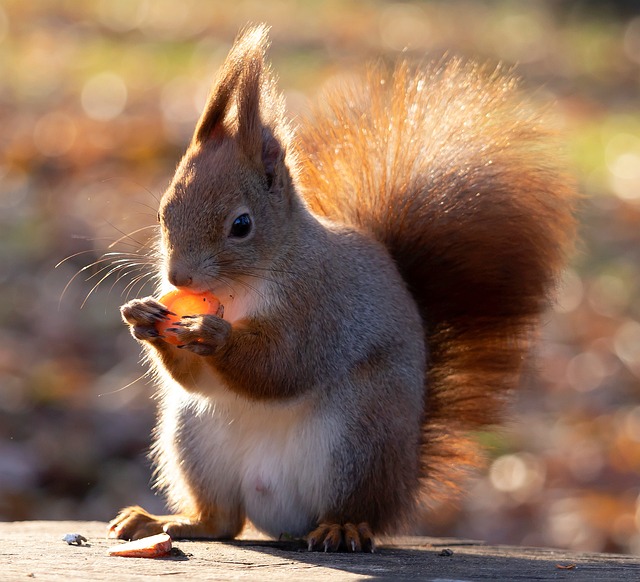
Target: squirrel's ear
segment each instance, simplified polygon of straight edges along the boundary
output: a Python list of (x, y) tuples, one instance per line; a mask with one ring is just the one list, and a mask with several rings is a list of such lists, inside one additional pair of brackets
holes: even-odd
[(281, 98), (277, 93), (273, 81), (268, 73), (264, 71), (264, 53), (253, 54), (254, 58), (247, 62), (239, 83), (237, 98), (237, 139), (241, 149), (247, 157), (263, 170), (270, 187), (274, 180), (277, 170), (284, 158), (284, 148), (277, 136), (277, 128), (271, 126), (282, 122), (280, 121)]
[(212, 139), (218, 141), (224, 137), (229, 129), (224, 125), (231, 106), (234, 94), (243, 89), (237, 86), (247, 64), (252, 63), (257, 60), (262, 61), (267, 41), (268, 28), (264, 25), (244, 29), (237, 37), (232, 48), (226, 58), (212, 86), (204, 111), (201, 116), (196, 127), (193, 140), (198, 143), (203, 143)]
[(228, 58), (224, 66), (214, 84), (209, 95), (205, 108), (197, 124), (192, 141), (199, 143), (203, 143), (210, 140), (221, 141), (225, 134), (224, 121), (235, 85), (239, 76), (239, 71), (228, 67)]
[(270, 186), (274, 181), (285, 156), (285, 148), (280, 139), (280, 135), (286, 135), (283, 112), (284, 108), (282, 97), (277, 91), (269, 70), (265, 63), (265, 53), (268, 46), (268, 26), (260, 25), (243, 30), (236, 40), (213, 85), (204, 111), (197, 125), (193, 139), (195, 143), (219, 142), (226, 137), (234, 137), (246, 157), (264, 172)]

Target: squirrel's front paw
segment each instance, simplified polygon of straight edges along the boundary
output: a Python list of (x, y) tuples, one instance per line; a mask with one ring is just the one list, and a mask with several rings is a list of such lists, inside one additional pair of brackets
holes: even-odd
[(120, 309), (123, 320), (130, 325), (133, 336), (137, 339), (143, 341), (151, 341), (160, 339), (160, 335), (155, 327), (157, 323), (167, 318), (171, 313), (167, 308), (152, 297), (148, 297), (143, 299), (134, 299), (123, 305)]
[(204, 356), (212, 355), (227, 341), (231, 331), (231, 325), (220, 317), (216, 315), (199, 315), (195, 316), (184, 316), (176, 326), (167, 330), (175, 334), (178, 340), (180, 348), (187, 350), (199, 355)]

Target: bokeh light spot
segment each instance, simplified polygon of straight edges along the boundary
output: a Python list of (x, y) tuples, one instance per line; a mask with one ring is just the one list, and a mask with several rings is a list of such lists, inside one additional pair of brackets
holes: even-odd
[(614, 346), (615, 352), (622, 362), (626, 364), (632, 371), (636, 371), (640, 375), (640, 323), (636, 321), (631, 320), (622, 324), (617, 330), (614, 337)]
[(605, 150), (606, 165), (610, 175), (610, 187), (615, 195), (624, 200), (640, 200), (640, 136), (624, 133), (620, 133), (613, 137), (607, 144)]
[(567, 367), (566, 373), (568, 382), (572, 388), (580, 392), (587, 392), (598, 388), (607, 374), (606, 368), (600, 357), (597, 353), (587, 351), (577, 355), (571, 359)]
[(619, 276), (606, 273), (597, 277), (591, 286), (588, 297), (590, 305), (598, 314), (610, 317), (617, 316), (628, 305), (630, 298), (630, 289), (626, 282)]
[(509, 454), (501, 456), (492, 463), (489, 475), (493, 487), (499, 491), (514, 494), (522, 502), (540, 490), (545, 478), (545, 471), (542, 462), (533, 455), (526, 453), (519, 454)]
[(113, 119), (122, 113), (125, 107), (127, 100), (127, 87), (123, 79), (117, 74), (110, 72), (104, 72), (91, 77), (85, 84), (81, 93), (81, 101), (83, 109), (88, 116), (94, 119), (102, 121), (107, 121)]

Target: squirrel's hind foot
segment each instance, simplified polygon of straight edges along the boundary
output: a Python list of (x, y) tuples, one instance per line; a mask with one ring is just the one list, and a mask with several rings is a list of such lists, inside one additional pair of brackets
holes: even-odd
[(347, 523), (343, 524), (331, 523), (322, 523), (314, 530), (306, 536), (309, 551), (317, 551), (334, 552), (338, 551), (357, 552), (375, 552), (375, 545), (372, 532), (366, 521), (358, 524)]
[(117, 516), (109, 524), (108, 537), (129, 540), (134, 540), (164, 532), (168, 534), (175, 539), (229, 539), (235, 537), (243, 526), (244, 518), (240, 516), (225, 516), (219, 515), (207, 518), (196, 518), (185, 515), (154, 515), (149, 513), (140, 506), (131, 506), (121, 510)]
[(170, 516), (157, 516), (149, 513), (139, 506), (132, 506), (122, 509), (119, 513), (109, 524), (108, 537), (129, 540), (133, 540), (162, 533), (166, 522), (164, 518)]

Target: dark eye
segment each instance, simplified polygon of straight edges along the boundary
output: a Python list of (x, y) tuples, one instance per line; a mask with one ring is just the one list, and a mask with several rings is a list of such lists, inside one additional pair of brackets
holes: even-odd
[(242, 238), (246, 237), (251, 231), (252, 227), (252, 223), (250, 215), (246, 213), (242, 214), (235, 219), (231, 227), (230, 234), (231, 237)]

